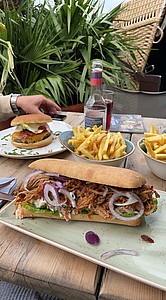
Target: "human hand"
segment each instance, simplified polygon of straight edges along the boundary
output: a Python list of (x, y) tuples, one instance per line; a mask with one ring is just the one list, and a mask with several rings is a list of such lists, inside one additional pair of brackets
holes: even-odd
[(48, 99), (42, 95), (33, 95), (31, 96), (19, 96), (17, 99), (17, 106), (27, 113), (31, 113), (35, 114), (38, 113), (42, 113), (44, 112), (45, 114), (52, 115), (58, 113), (56, 112), (62, 109), (54, 102)]

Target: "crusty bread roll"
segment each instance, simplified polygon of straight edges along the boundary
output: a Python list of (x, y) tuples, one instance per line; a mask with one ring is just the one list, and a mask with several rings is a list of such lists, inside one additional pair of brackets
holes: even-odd
[(107, 185), (112, 186), (124, 188), (135, 188), (140, 187), (147, 182), (144, 177), (135, 171), (123, 168), (91, 164), (80, 162), (50, 158), (45, 159), (40, 159), (33, 162), (28, 166), (33, 169), (40, 170), (48, 172), (55, 172), (61, 175), (73, 178)]

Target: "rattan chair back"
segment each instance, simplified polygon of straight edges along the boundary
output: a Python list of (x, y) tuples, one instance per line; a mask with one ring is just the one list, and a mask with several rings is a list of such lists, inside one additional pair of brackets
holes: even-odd
[[(11, 0), (13, 1), (7, 0), (9, 1), (6, 1), (8, 5), (8, 7), (10, 10), (13, 9), (13, 6), (16, 10), (19, 6), (19, 1), (17, 0)], [(4, 0), (0, 0), (0, 9), (4, 10), (5, 5), (5, 1)]]
[[(148, 57), (150, 53), (152, 45), (160, 41), (163, 36), (163, 32), (160, 26), (161, 23), (165, 14), (166, 8), (166, 0), (130, 0), (122, 3), (120, 6), (124, 8), (118, 16), (118, 18), (114, 23), (119, 26), (123, 29), (127, 29), (127, 34), (136, 39), (139, 47), (144, 50), (141, 56), (138, 52), (135, 52), (138, 70), (144, 71)], [(157, 32), (159, 32), (158, 37), (156, 37)]]

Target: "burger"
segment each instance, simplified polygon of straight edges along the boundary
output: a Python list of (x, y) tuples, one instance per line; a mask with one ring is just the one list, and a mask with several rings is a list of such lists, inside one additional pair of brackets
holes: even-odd
[(48, 123), (52, 121), (51, 117), (45, 114), (28, 114), (26, 115), (22, 115), (14, 118), (11, 122), (11, 126), (16, 126), (16, 127), (13, 133), (12, 132), (11, 142), (14, 146), (18, 148), (31, 149), (43, 147), (48, 145), (52, 142), (53, 138), (53, 135), (49, 127)]

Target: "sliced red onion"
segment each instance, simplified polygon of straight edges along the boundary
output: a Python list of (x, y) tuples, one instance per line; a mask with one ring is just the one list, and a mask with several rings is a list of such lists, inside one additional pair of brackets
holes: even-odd
[(99, 246), (100, 240), (100, 239), (98, 235), (94, 232), (93, 231), (89, 231), (85, 233), (85, 239), (89, 244), (97, 246), (98, 244)]
[(64, 187), (62, 183), (59, 181), (55, 181), (55, 185), (56, 184), (58, 188), (63, 188)]
[[(128, 198), (128, 200), (126, 202), (122, 203), (114, 202), (114, 205), (119, 206), (124, 206), (133, 204), (137, 202), (138, 202), (138, 197), (137, 200), (135, 196), (134, 198), (134, 193), (131, 193), (127, 192), (125, 193), (120, 193), (120, 196), (124, 196)], [(115, 195), (114, 193), (113, 197)]]
[(138, 197), (137, 202), (139, 202), (140, 206), (140, 211), (137, 213), (138, 214), (132, 217), (126, 217), (122, 216), (115, 211), (114, 206), (116, 198), (120, 196), (126, 196), (126, 193), (122, 193), (118, 192), (118, 193), (113, 194), (110, 199), (109, 202), (109, 208), (113, 216), (118, 219), (125, 221), (130, 221), (135, 220), (142, 216), (144, 212), (144, 206), (142, 200), (137, 196)]
[(62, 176), (57, 173), (51, 172), (45, 172), (45, 175), (49, 175), (48, 176), (57, 178), (57, 179), (62, 181), (66, 181), (69, 179), (66, 177)]
[(104, 198), (106, 196), (108, 191), (108, 187), (106, 185), (103, 193)]
[(105, 252), (101, 255), (101, 258), (106, 259), (113, 256), (117, 255), (121, 255), (122, 254), (135, 256), (139, 255), (138, 251), (129, 249), (116, 249), (112, 250)]
[(140, 198), (136, 193), (132, 192), (129, 193), (133, 196), (133, 197), (139, 201), (140, 199)]
[(111, 190), (115, 193), (119, 193), (119, 190), (115, 188), (111, 187)]
[(44, 172), (40, 170), (36, 170), (38, 171), (35, 171), (27, 175), (24, 181), (24, 188), (27, 192), (28, 191), (27, 186), (30, 179), (31, 178), (38, 175), (39, 174), (43, 173)]
[(50, 172), (45, 172), (45, 176), (46, 175), (53, 177), (58, 177), (59, 179), (59, 174), (58, 173)]
[(59, 180), (63, 181), (67, 181), (69, 178), (59, 175)]
[(72, 207), (76, 207), (76, 205), (75, 196), (73, 192), (70, 192), (63, 188), (61, 188), (57, 191), (68, 197), (71, 202), (72, 206)]
[[(54, 185), (47, 182), (45, 182), (43, 186), (43, 192), (45, 201), (52, 206), (58, 207), (63, 205), (66, 202), (61, 203), (60, 201), (58, 192), (55, 186)], [(50, 199), (49, 193), (51, 193), (52, 197)]]

